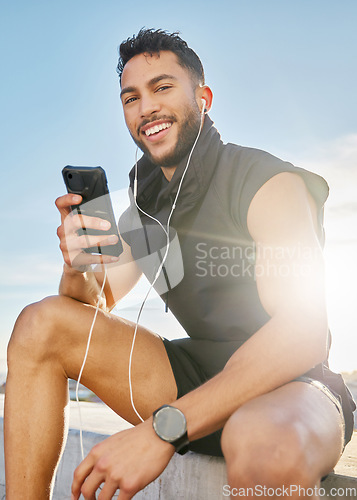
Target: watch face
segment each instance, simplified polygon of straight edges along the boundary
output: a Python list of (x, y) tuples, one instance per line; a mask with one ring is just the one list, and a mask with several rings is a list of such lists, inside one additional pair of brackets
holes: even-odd
[(156, 413), (153, 424), (154, 428), (157, 433), (163, 440), (167, 441), (172, 442), (184, 435), (186, 431), (186, 421), (183, 413), (179, 410), (173, 407), (163, 407)]

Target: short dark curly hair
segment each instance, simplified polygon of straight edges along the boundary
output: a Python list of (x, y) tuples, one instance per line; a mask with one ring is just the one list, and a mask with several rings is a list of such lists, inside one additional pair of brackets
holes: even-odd
[(135, 56), (142, 53), (157, 54), (161, 51), (171, 51), (176, 55), (181, 66), (188, 69), (195, 84), (199, 84), (204, 85), (205, 81), (204, 70), (201, 61), (197, 55), (180, 36), (178, 32), (170, 33), (164, 30), (158, 29), (147, 29), (143, 28), (135, 35), (122, 42), (119, 48), (119, 59), (117, 67), (117, 72), (121, 82), (122, 73), (125, 66), (128, 61)]

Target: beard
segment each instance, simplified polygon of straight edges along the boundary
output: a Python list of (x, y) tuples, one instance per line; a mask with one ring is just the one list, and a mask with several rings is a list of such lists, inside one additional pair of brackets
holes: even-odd
[[(201, 115), (196, 102), (194, 100), (194, 105), (188, 109), (178, 129), (178, 140), (172, 149), (168, 152), (160, 157), (154, 157), (144, 143), (139, 139), (132, 137), (137, 146), (138, 146), (153, 164), (162, 167), (176, 167), (181, 160), (186, 156), (192, 147), (198, 134), (201, 122)], [(149, 120), (153, 122), (160, 119), (167, 119), (178, 124), (178, 120), (172, 116), (154, 116)], [(149, 121), (145, 122), (141, 126), (149, 122)]]

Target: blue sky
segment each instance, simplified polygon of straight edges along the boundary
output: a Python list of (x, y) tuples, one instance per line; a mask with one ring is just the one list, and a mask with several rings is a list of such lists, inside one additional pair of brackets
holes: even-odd
[[(211, 114), (224, 140), (267, 150), (298, 165), (322, 173), (330, 183), (331, 194), (326, 210), (327, 245), (326, 250), (328, 303), (334, 342), (331, 365), (338, 370), (357, 369), (353, 354), (357, 347), (355, 331), (355, 298), (357, 239), (356, 165), (357, 155), (357, 71), (355, 62), (357, 3), (352, 0), (268, 0), (179, 1), (174, 2), (63, 0), (59, 2), (14, 0), (0, 3), (0, 59), (1, 63), (0, 122), (0, 157), (1, 161), (0, 210), (1, 233), (0, 288), (0, 358), (4, 358), (6, 345), (17, 315), (24, 305), (56, 292), (61, 269), (61, 260), (56, 233), (59, 218), (54, 205), (55, 198), (65, 192), (60, 170), (67, 164), (102, 166), (106, 170), (111, 191), (125, 190), (135, 151), (122, 117), (116, 68), (118, 44), (143, 26), (177, 30), (199, 54), (205, 67), (207, 81), (214, 91), (214, 102)], [(122, 306), (134, 310), (144, 289), (142, 284)], [(165, 329), (165, 322), (152, 300), (150, 320)]]

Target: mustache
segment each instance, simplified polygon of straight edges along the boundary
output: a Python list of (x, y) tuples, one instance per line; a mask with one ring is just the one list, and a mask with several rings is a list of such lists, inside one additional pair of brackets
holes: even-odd
[(160, 115), (154, 115), (149, 118), (147, 118), (143, 119), (143, 120), (138, 127), (137, 130), (138, 135), (140, 135), (141, 128), (148, 124), (156, 121), (163, 120), (174, 122), (178, 121), (177, 120), (174, 116), (166, 115), (158, 116)]

